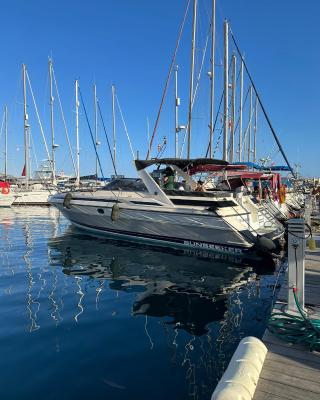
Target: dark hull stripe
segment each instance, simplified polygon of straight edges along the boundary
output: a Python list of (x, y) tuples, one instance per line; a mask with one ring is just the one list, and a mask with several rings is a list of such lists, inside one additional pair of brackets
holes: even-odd
[[(164, 241), (186, 246), (191, 247), (216, 251), (218, 250), (238, 254), (237, 251), (232, 251), (231, 249), (237, 250), (236, 249), (240, 250), (240, 254), (244, 254), (250, 252), (251, 248), (234, 245), (230, 245), (213, 242), (201, 241), (188, 240), (180, 238), (167, 236), (158, 235), (128, 231), (94, 226), (77, 222), (69, 218), (70, 221), (76, 225), (81, 226), (84, 228), (95, 229), (93, 230), (114, 234), (124, 235), (136, 238), (157, 240), (158, 241)], [(215, 246), (222, 248), (215, 248)]]
[[(123, 208), (124, 211), (138, 211), (142, 212), (146, 211), (152, 213), (166, 213), (172, 215), (186, 215), (190, 217), (212, 217), (210, 218), (224, 219), (213, 211), (209, 214), (207, 213), (203, 213), (195, 214), (194, 216), (187, 212), (183, 212), (167, 211), (163, 209), (159, 210), (151, 210), (147, 207), (143, 209), (141, 207), (137, 208), (133, 208), (127, 209)], [(237, 213), (224, 216), (225, 218), (237, 216), (245, 216), (249, 214), (250, 213), (245, 212), (241, 212), (243, 213)], [(81, 204), (75, 206), (89, 207), (93, 207), (97, 208), (100, 206), (89, 204)], [(101, 200), (101, 202), (115, 203), (117, 201), (111, 201)], [(113, 207), (107, 207), (104, 205), (99, 207), (104, 207), (108, 209), (110, 209)], [(72, 200), (77, 200), (77, 199), (72, 198), (70, 205), (72, 206)], [(56, 205), (54, 204), (56, 203), (52, 202), (49, 204)], [(95, 200), (93, 201), (100, 202), (100, 200), (99, 200)], [(58, 205), (62, 205), (62, 203), (58, 203)], [(136, 204), (132, 204), (133, 207)], [(79, 201), (83, 201), (79, 199), (78, 200)], [(202, 210), (197, 210), (201, 212)], [(208, 210), (203, 210), (203, 211), (207, 211)], [(241, 231), (238, 232), (241, 234)], [(85, 201), (87, 200), (82, 200)], [(92, 201), (94, 200), (89, 200)]]

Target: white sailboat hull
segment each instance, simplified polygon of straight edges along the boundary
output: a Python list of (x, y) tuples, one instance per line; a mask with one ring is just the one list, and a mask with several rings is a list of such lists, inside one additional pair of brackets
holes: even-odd
[(19, 205), (23, 206), (28, 205), (49, 205), (48, 200), (49, 196), (53, 194), (53, 193), (48, 190), (41, 190), (37, 191), (25, 191), (17, 192), (16, 194), (17, 196), (13, 203), (13, 205)]
[(1, 192), (0, 197), (0, 207), (10, 207), (14, 201), (15, 200), (15, 196), (12, 194), (11, 193), (7, 194), (2, 194)]

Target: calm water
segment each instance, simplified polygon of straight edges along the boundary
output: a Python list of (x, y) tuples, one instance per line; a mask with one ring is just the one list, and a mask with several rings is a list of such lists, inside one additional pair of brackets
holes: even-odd
[(53, 209), (41, 208), (17, 208), (9, 210), (0, 210), (0, 325), (0, 398), (5, 399), (129, 399), (209, 399), (212, 391), (228, 362), (240, 338), (250, 334), (259, 336), (263, 333), (270, 306), (275, 278), (272, 272), (263, 275), (254, 266), (238, 264), (238, 260), (207, 259), (205, 254), (192, 255), (179, 251), (166, 251), (144, 246), (121, 244), (102, 238), (93, 238), (71, 228), (68, 222)]

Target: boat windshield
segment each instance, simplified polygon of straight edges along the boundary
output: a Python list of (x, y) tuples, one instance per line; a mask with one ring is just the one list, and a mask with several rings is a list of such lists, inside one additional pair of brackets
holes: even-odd
[(104, 188), (102, 189), (106, 190), (110, 190), (114, 191), (119, 190), (125, 191), (142, 192), (147, 192), (147, 189), (145, 185), (141, 179), (137, 178), (123, 178), (119, 179), (116, 179), (112, 181)]

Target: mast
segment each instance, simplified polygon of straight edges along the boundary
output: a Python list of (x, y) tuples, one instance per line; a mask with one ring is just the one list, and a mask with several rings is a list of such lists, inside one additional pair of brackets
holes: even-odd
[(239, 162), (243, 161), (242, 160), (242, 147), (243, 127), (243, 83), (244, 67), (243, 60), (241, 60), (240, 75), (240, 100), (239, 119), (239, 142), (238, 146), (239, 156)]
[(229, 56), (228, 41), (229, 25), (227, 20), (225, 20), (224, 25), (224, 124), (223, 129), (224, 127), (223, 142), (223, 160), (228, 162), (228, 127), (229, 123), (228, 112), (228, 93), (229, 85), (228, 78), (229, 80), (228, 73)]
[(213, 149), (214, 119), (214, 83), (215, 73), (214, 75), (215, 69), (214, 71), (215, 63), (215, 24), (216, 4), (216, 0), (212, 0), (212, 27), (211, 50), (211, 63), (210, 86), (210, 95), (211, 99), (210, 114), (210, 122), (209, 127), (210, 131), (209, 140), (209, 158), (212, 158), (213, 154), (212, 147)]
[(255, 115), (254, 132), (254, 145), (253, 160), (256, 164), (257, 148), (257, 132), (258, 114), (258, 99), (256, 96), (255, 101)]
[[(96, 147), (100, 144), (98, 140), (98, 123), (97, 104), (97, 91), (96, 84), (93, 85), (94, 103), (94, 123), (95, 141)], [(96, 179), (98, 176), (98, 155), (96, 155)]]
[(251, 154), (251, 144), (252, 130), (252, 126), (253, 102), (253, 93), (252, 86), (250, 86), (250, 104), (249, 119), (249, 123), (248, 142), (248, 162), (250, 162)]
[(187, 133), (188, 137), (187, 146), (187, 158), (190, 158), (191, 146), (191, 130), (192, 116), (193, 96), (194, 88), (193, 90), (194, 84), (194, 79), (195, 57), (195, 49), (196, 35), (197, 13), (197, 0), (194, 0), (193, 15), (192, 41), (191, 56), (191, 61), (190, 84), (189, 104), (188, 121), (188, 129)]
[(23, 92), (24, 114), (24, 148), (25, 164), (24, 168), (25, 176), (25, 183), (27, 190), (29, 187), (29, 173), (30, 175), (29, 166), (29, 126), (28, 121), (27, 106), (26, 85), (26, 65), (24, 64), (22, 65), (23, 79)]
[(178, 66), (176, 66), (175, 73), (175, 158), (178, 158), (178, 143), (179, 145), (178, 138), (179, 128), (178, 115), (180, 103), (180, 99), (178, 96)]
[(231, 124), (231, 132), (230, 138), (231, 136), (230, 143), (230, 162), (234, 162), (234, 151), (235, 131), (236, 111), (236, 57), (234, 53), (232, 56), (232, 85), (231, 106), (232, 119)]
[(114, 165), (116, 169), (116, 132), (115, 113), (115, 87), (116, 86), (112, 85), (112, 118), (113, 136), (113, 153)]
[(4, 113), (5, 119), (5, 152), (4, 156), (5, 160), (5, 167), (4, 171), (5, 177), (5, 181), (7, 178), (7, 150), (8, 132), (8, 109), (6, 105), (5, 107), (5, 115)]
[(77, 79), (75, 82), (75, 92), (76, 120), (76, 154), (77, 172), (75, 184), (78, 188), (80, 184), (80, 157), (79, 138), (79, 107), (78, 88), (79, 84)]
[(54, 123), (54, 111), (53, 104), (54, 106), (53, 87), (53, 68), (52, 61), (53, 60), (49, 59), (49, 67), (50, 87), (50, 115), (51, 135), (51, 143), (52, 151), (51, 160), (52, 180), (52, 184), (55, 185), (56, 183), (55, 158), (55, 148), (56, 148), (55, 144)]

